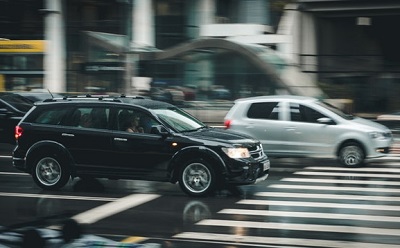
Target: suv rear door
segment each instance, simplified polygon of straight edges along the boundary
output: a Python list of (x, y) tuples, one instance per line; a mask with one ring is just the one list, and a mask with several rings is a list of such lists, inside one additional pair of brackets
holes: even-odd
[[(74, 109), (67, 125), (71, 126), (60, 134), (62, 138), (62, 142), (70, 152), (75, 162), (78, 173), (90, 174), (93, 173), (103, 175), (115, 170), (114, 166), (115, 162), (111, 155), (112, 148), (111, 143), (112, 132), (109, 128), (109, 119), (110, 107), (101, 105), (91, 105), (86, 104), (82, 105), (77, 105)], [(89, 121), (86, 125), (83, 122), (84, 120)], [(112, 171), (109, 167), (113, 167)]]

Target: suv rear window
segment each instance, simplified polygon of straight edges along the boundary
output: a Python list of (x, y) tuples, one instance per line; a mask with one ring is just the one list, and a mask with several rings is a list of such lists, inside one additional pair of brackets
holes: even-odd
[(248, 118), (259, 119), (263, 119), (278, 120), (279, 118), (279, 102), (264, 102), (262, 103), (253, 103), (250, 107), (248, 111), (247, 116)]
[(64, 109), (58, 108), (57, 109), (53, 109), (45, 111), (42, 111), (32, 122), (34, 123), (41, 124), (60, 125), (63, 118), (66, 114), (68, 110), (68, 108), (62, 108)]

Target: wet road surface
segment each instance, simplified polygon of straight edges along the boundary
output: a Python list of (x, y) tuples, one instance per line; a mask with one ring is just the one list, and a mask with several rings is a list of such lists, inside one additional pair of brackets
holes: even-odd
[(182, 193), (177, 185), (147, 181), (103, 180), (82, 181), (76, 178), (60, 191), (43, 191), (34, 184), (30, 176), (14, 170), (8, 154), (3, 152), (0, 158), (0, 225), (5, 226), (56, 214), (67, 213), (83, 224), (86, 232), (130, 243), (156, 243), (163, 247), (341, 247), (374, 247), (385, 248), (400, 247), (400, 157), (395, 156), (372, 161), (362, 168), (344, 168), (329, 160), (293, 159), (271, 159), (271, 172), (267, 181), (255, 185), (226, 189), (217, 192), (212, 196), (201, 198), (191, 198)]

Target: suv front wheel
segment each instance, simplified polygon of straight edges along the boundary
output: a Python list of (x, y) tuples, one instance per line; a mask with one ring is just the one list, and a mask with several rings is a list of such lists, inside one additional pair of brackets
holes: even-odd
[(61, 160), (51, 156), (42, 156), (36, 160), (32, 169), (32, 176), (36, 184), (40, 187), (47, 190), (51, 190), (58, 189), (64, 186), (68, 182), (70, 175), (69, 171), (65, 165), (61, 161)]
[(205, 161), (201, 159), (197, 159), (189, 162), (184, 165), (181, 171), (179, 179), (179, 184), (183, 191), (189, 195), (194, 196), (204, 196), (210, 193), (214, 190), (216, 179), (215, 173), (212, 167)]

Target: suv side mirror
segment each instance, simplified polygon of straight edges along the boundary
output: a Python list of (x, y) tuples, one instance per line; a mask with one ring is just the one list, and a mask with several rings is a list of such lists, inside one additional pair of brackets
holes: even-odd
[(161, 134), (162, 136), (166, 136), (170, 133), (168, 131), (164, 126), (160, 125), (154, 125), (156, 126), (152, 126), (150, 132), (152, 134)]

